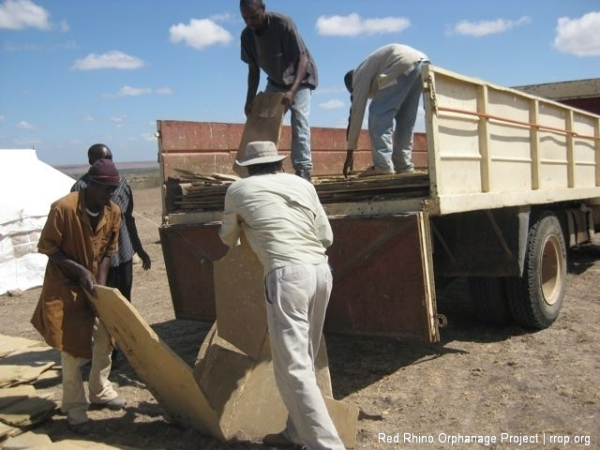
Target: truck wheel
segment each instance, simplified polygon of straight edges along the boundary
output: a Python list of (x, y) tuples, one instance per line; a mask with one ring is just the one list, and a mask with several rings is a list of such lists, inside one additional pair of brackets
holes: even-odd
[(559, 315), (563, 302), (566, 283), (566, 248), (562, 230), (558, 219), (552, 212), (546, 211), (538, 218), (529, 231), (523, 274), (522, 278), (512, 278), (508, 279), (509, 308), (516, 323), (526, 328), (541, 330), (550, 326)]
[(511, 320), (511, 315), (503, 282), (504, 278), (482, 277), (469, 277), (469, 290), (471, 301), (474, 306), (479, 321), (487, 324), (498, 325), (507, 325)]

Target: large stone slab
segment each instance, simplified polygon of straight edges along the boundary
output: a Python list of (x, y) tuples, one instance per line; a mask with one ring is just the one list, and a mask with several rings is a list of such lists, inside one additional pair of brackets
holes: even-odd
[[(98, 298), (91, 297), (101, 319), (138, 375), (173, 420), (223, 441), (235, 439), (261, 440), (265, 435), (281, 431), (285, 424), (287, 413), (279, 396), (274, 380), (268, 336), (264, 331), (259, 351), (251, 356), (220, 336), (216, 324), (202, 344), (198, 360), (193, 370), (164, 343), (145, 322), (133, 306), (115, 289), (97, 285)], [(317, 364), (318, 378), (333, 420), (348, 448), (354, 448), (358, 413), (356, 406), (345, 404), (331, 399), (331, 389), (325, 345), (322, 345)], [(262, 292), (260, 296), (253, 297), (251, 301), (264, 303)], [(262, 276), (254, 279), (251, 283), (261, 283)], [(247, 327), (246, 332), (251, 335), (253, 327)], [(240, 333), (237, 339), (244, 339), (244, 333)], [(242, 249), (242, 254), (248, 256), (247, 251)], [(258, 316), (249, 318), (258, 320)]]
[(57, 351), (46, 345), (38, 342), (38, 346), (25, 347), (0, 359), (0, 387), (10, 386), (22, 383), (30, 382), (34, 380), (47, 370), (58, 364), (58, 359), (61, 357)]
[[(200, 349), (198, 360), (194, 368), (194, 375), (200, 387), (220, 416), (220, 425), (226, 440), (237, 439), (259, 440), (267, 434), (281, 432), (285, 427), (287, 412), (275, 383), (268, 335), (256, 359), (250, 357), (220, 337), (217, 322), (210, 331)], [(326, 347), (322, 344), (316, 362), (317, 380), (331, 417), (346, 447), (352, 449), (355, 445), (358, 413), (358, 407), (332, 399), (331, 382), (328, 368)]]
[(165, 344), (140, 315), (132, 304), (127, 301), (117, 289), (101, 286), (96, 286), (98, 297), (89, 296), (96, 308), (101, 319), (140, 378), (162, 406), (169, 414), (171, 419), (181, 424), (193, 427), (207, 434), (223, 440), (224, 437), (220, 429), (216, 413), (198, 387), (193, 376), (191, 368)]
[[(262, 140), (273, 141), (279, 148), (279, 143), (285, 110), (285, 108), (282, 102), (284, 93), (273, 93), (259, 92), (253, 101), (252, 114), (248, 116), (244, 129), (236, 157), (235, 159), (238, 160), (244, 157), (246, 145), (250, 142)], [(233, 170), (243, 177), (248, 175), (247, 170), (234, 163)]]
[(48, 435), (34, 432), (33, 431), (29, 431), (18, 436), (8, 439), (0, 444), (3, 450), (20, 450), (43, 447), (53, 444)]
[(29, 397), (0, 409), (0, 421), (8, 425), (18, 427), (24, 427), (39, 423), (45, 420), (55, 412), (57, 404), (54, 401), (40, 396)]
[(9, 336), (0, 334), (0, 358), (4, 357), (16, 351), (21, 350), (25, 348), (34, 346), (38, 346), (42, 344), (41, 342), (25, 338)]
[(75, 439), (68, 439), (41, 446), (36, 446), (30, 450), (140, 450), (134, 447), (123, 445), (112, 445), (90, 441), (91, 440)]
[(20, 401), (27, 399), (27, 398), (36, 396), (36, 390), (33, 386), (29, 385), (22, 385), (18, 386), (0, 389), (0, 410)]
[(253, 359), (257, 359), (260, 353), (267, 335), (266, 309), (264, 299), (263, 267), (244, 237), (242, 237), (243, 244), (230, 249), (224, 257), (213, 264), (216, 311), (220, 337), (235, 346)]

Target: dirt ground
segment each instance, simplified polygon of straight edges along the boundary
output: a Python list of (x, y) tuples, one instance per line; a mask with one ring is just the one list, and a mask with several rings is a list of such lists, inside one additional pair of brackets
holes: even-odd
[[(357, 449), (522, 449), (600, 448), (600, 296), (597, 289), (600, 276), (600, 239), (593, 245), (571, 251), (566, 299), (560, 317), (551, 328), (538, 332), (528, 332), (518, 327), (495, 328), (478, 324), (469, 306), (463, 280), (457, 280), (438, 296), (438, 310), (448, 317), (449, 325), (441, 331), (442, 341), (436, 344), (405, 343), (391, 340), (330, 335), (327, 340), (334, 397), (356, 405), (361, 411), (358, 426)], [(117, 361), (111, 378), (129, 404), (124, 411), (91, 411), (92, 431), (89, 440), (144, 449), (260, 449), (262, 445), (250, 443), (225, 444), (202, 436), (194, 430), (180, 428), (167, 422), (162, 409), (133, 371), (122, 355)], [(175, 319), (158, 234), (161, 215), (161, 202), (158, 188), (134, 191), (138, 229), (145, 248), (152, 258), (152, 270), (144, 272), (139, 263), (134, 266), (133, 304), (162, 339), (191, 366), (210, 324)], [(19, 296), (0, 296), (0, 334), (40, 339), (29, 322), (40, 289), (32, 289)], [(72, 437), (64, 416), (59, 413), (38, 427), (55, 441)], [(38, 387), (52, 391), (55, 400), (60, 401), (60, 383)]]

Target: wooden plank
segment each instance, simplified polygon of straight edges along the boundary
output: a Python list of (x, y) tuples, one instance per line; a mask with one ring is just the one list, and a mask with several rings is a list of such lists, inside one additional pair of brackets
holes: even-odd
[[(427, 174), (422, 172), (417, 172), (410, 174), (402, 174), (363, 178), (352, 178), (347, 180), (342, 177), (314, 177), (313, 181), (320, 199), (323, 204), (346, 201), (350, 202), (376, 200), (384, 198), (409, 198), (418, 196), (429, 197), (429, 178)], [(224, 182), (222, 185), (200, 183), (185, 187), (185, 194), (176, 196), (175, 204), (183, 210), (202, 210), (206, 211), (223, 209), (225, 194), (230, 183)]]

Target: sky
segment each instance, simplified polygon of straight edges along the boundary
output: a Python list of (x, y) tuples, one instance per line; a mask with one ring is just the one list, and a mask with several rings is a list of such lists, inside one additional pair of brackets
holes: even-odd
[[(244, 123), (247, 67), (240, 59), (240, 33), (244, 27), (237, 0), (100, 0), (0, 0), (0, 148), (36, 149), (38, 158), (51, 165), (86, 164), (88, 146), (99, 141), (111, 147), (116, 162), (157, 161), (158, 146), (155, 136), (157, 120), (177, 120)], [(343, 75), (379, 47), (393, 42), (409, 45), (425, 52), (436, 66), (505, 87), (600, 77), (600, 0), (431, 0), (424, 2), (393, 0), (267, 0), (265, 8), (291, 16), (318, 66), (320, 85), (312, 94), (311, 126), (346, 127), (350, 97), (344, 88)], [(259, 89), (263, 90), (267, 79), (263, 72)], [(417, 122), (417, 131), (424, 127), (422, 117)]]

